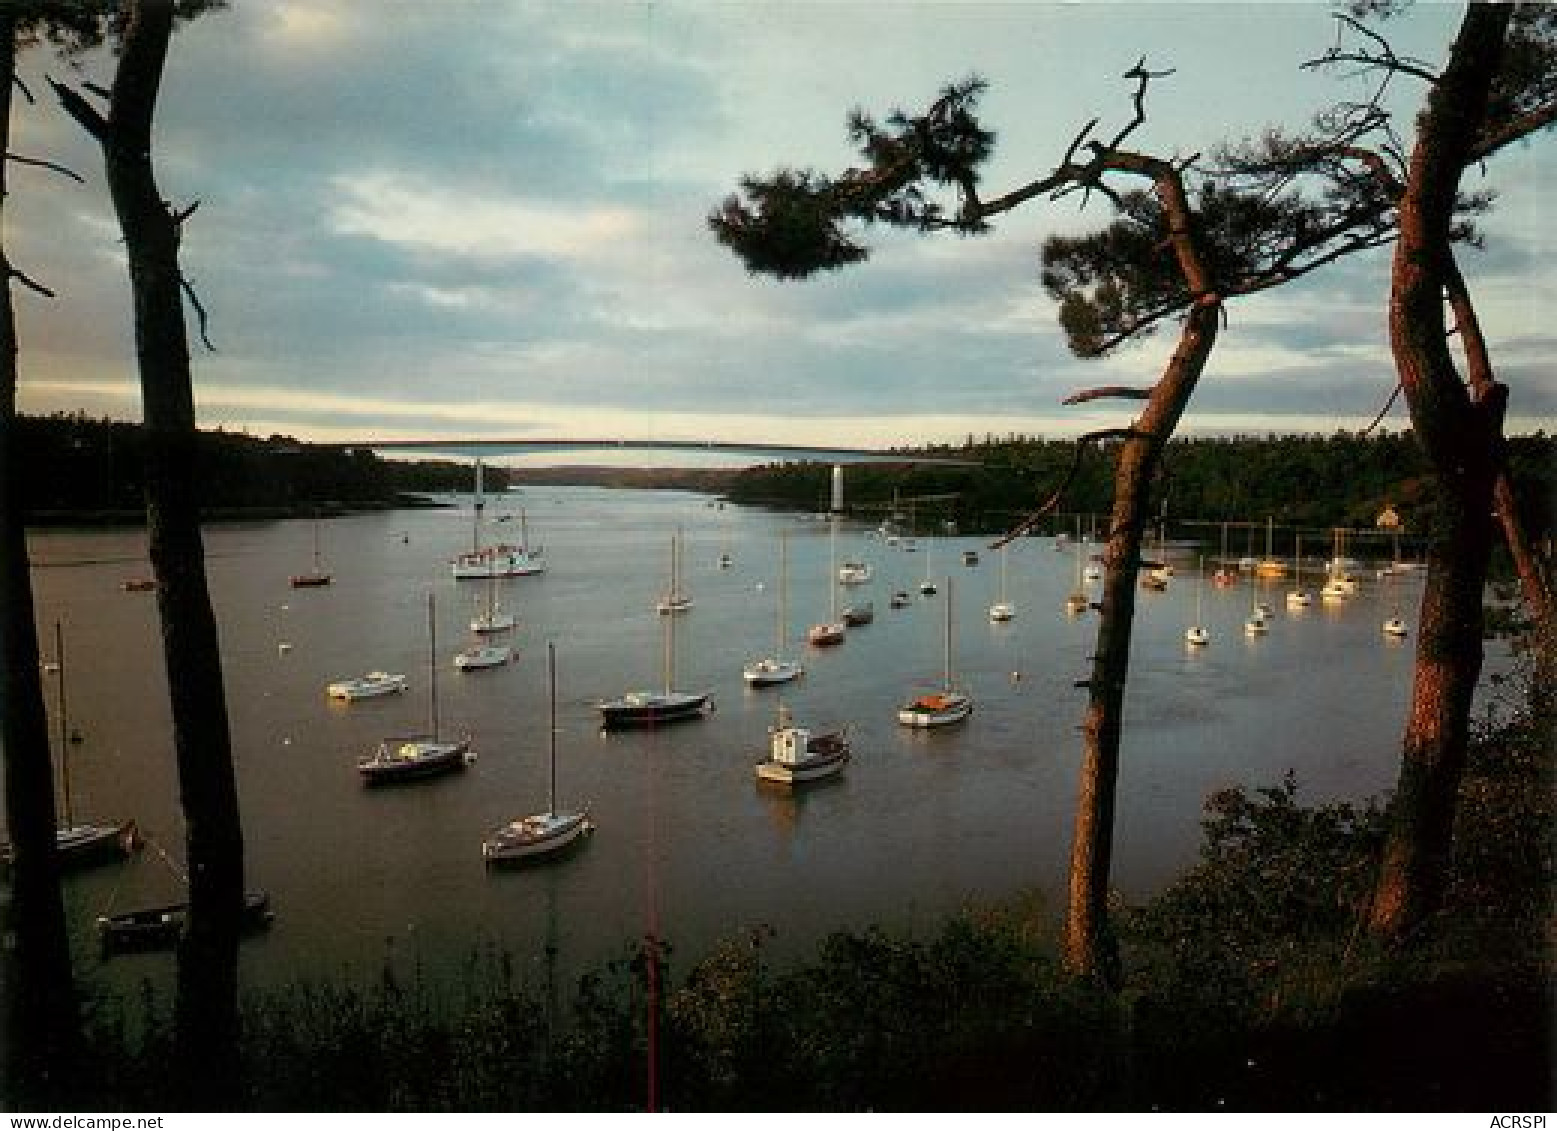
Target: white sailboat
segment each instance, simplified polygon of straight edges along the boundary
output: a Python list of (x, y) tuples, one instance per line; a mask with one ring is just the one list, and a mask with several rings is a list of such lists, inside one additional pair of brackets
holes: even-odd
[(465, 671), (485, 669), (505, 665), (513, 659), (513, 650), (510, 645), (475, 642), (463, 649), (454, 656), (453, 663), (457, 670)]
[(614, 699), (597, 702), (596, 707), (601, 714), (603, 727), (609, 730), (648, 727), (702, 717), (714, 705), (708, 692), (685, 692), (674, 689), (676, 652), (675, 635), (676, 615), (664, 616), (662, 623), (664, 690), (631, 690)]
[(749, 662), (743, 670), (743, 678), (748, 685), (754, 687), (767, 687), (788, 682), (803, 674), (803, 666), (796, 661), (783, 658), (787, 626), (787, 606), (788, 540), (786, 531), (780, 535), (780, 568), (775, 630), (775, 646), (773, 655)]
[(1257, 579), (1257, 575), (1251, 575), (1250, 581), (1251, 593), (1251, 613), (1244, 623), (1244, 632), (1246, 636), (1253, 637), (1265, 635), (1269, 630), (1269, 610), (1260, 603)]
[(521, 536), (519, 544), (501, 543), (487, 546), (482, 544), (483, 517), (485, 504), (482, 486), (482, 463), (479, 459), (475, 461), (475, 487), (473, 505), (472, 550), (460, 554), (450, 565), (456, 580), (467, 580), (525, 576), (545, 572), (541, 549), (530, 544), (525, 511), (520, 510)]
[(1198, 560), (1196, 584), (1196, 605), (1194, 622), (1186, 629), (1185, 638), (1187, 644), (1194, 647), (1204, 647), (1210, 643), (1210, 635), (1203, 622), (1203, 595), (1205, 583), (1204, 566), (1204, 557)]
[(684, 612), (693, 607), (693, 600), (684, 590), (681, 575), (681, 533), (679, 529), (671, 544), (671, 566), (669, 587), (656, 606), (659, 613), (668, 615)]
[(1008, 545), (1002, 545), (1000, 549), (1000, 578), (999, 599), (990, 606), (988, 613), (990, 621), (999, 623), (1011, 621), (1015, 615), (1015, 606), (1009, 601), (1007, 591), (1007, 577), (1008, 573), (1007, 560)]
[(477, 634), (492, 634), (512, 630), (516, 624), (516, 616), (502, 608), (498, 597), (497, 578), (494, 576), (489, 579), (487, 600), (485, 609), (470, 620), (470, 630)]
[(1382, 623), (1381, 630), (1385, 636), (1397, 639), (1402, 639), (1408, 635), (1409, 629), (1397, 610)]
[(385, 784), (421, 779), (463, 769), (474, 759), (468, 735), (457, 741), (447, 741), (441, 738), (437, 686), (437, 646), (434, 596), (429, 592), (427, 602), (427, 615), (429, 638), (429, 690), (430, 734), (385, 738), (373, 754), (358, 760), (357, 769), (366, 785)]
[(1295, 587), (1286, 594), (1285, 600), (1288, 608), (1298, 609), (1310, 607), (1313, 602), (1313, 594), (1302, 586), (1301, 531), (1295, 533), (1295, 542), (1293, 566), (1294, 580)]
[(1067, 594), (1065, 606), (1068, 615), (1077, 615), (1087, 610), (1090, 603), (1085, 589), (1084, 568), (1085, 547), (1079, 536), (1080, 522), (1079, 516), (1077, 520), (1078, 534), (1075, 547), (1076, 573), (1072, 590)]
[(919, 587), (920, 593), (924, 595), (934, 595), (937, 591), (936, 585), (932, 578), (933, 541), (927, 541), (925, 547), (925, 563), (926, 569), (925, 576)]
[(482, 856), (488, 865), (530, 861), (558, 854), (595, 830), (587, 808), (558, 812), (556, 800), (556, 740), (557, 734), (555, 645), (547, 642), (547, 663), (549, 712), (548, 756), (549, 760), (548, 802), (546, 811), (511, 820), (489, 833), (482, 843)]
[(953, 600), (952, 582), (948, 576), (947, 580), (942, 687), (940, 691), (918, 695), (898, 709), (897, 717), (900, 724), (916, 728), (928, 728), (948, 725), (963, 721), (971, 714), (973, 703), (971, 695), (954, 687), (952, 675), (952, 622)]
[(407, 689), (407, 678), (404, 674), (373, 670), (362, 676), (330, 682), (325, 690), (330, 698), (349, 702), (401, 693)]
[(841, 644), (845, 639), (847, 627), (839, 615), (835, 577), (835, 563), (837, 520), (835, 515), (829, 518), (829, 560), (827, 578), (829, 598), (829, 615), (826, 621), (814, 625), (808, 630), (807, 641), (814, 646), (824, 647)]

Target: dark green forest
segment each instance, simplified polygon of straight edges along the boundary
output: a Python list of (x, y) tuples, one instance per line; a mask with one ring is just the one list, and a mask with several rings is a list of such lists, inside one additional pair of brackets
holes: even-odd
[[(414, 492), (470, 491), (472, 482), (470, 465), (458, 462), (385, 460), (370, 451), (307, 443), (280, 434), (262, 439), (241, 433), (208, 430), (199, 435), (200, 501), (206, 513), (239, 512), (299, 513), (322, 509), (415, 505)], [(139, 424), (93, 419), (73, 414), (18, 418), (16, 434), (17, 464), (27, 470), (22, 490), (28, 521), (70, 520), (137, 520), (143, 509), (143, 430)], [(499, 491), (508, 481), (502, 468), (494, 468), (485, 478), (488, 486)]]
[[(1340, 432), (1329, 437), (1285, 436), (1180, 439), (1170, 442), (1152, 505), (1169, 537), (1208, 538), (1200, 524), (1277, 524), (1278, 551), (1287, 550), (1293, 530), (1324, 537), (1335, 526), (1371, 531), (1386, 505), (1399, 513), (1406, 539), (1415, 544), (1431, 530), (1434, 517), (1432, 481), (1419, 446), (1408, 432), (1366, 436)], [(894, 508), (923, 530), (951, 520), (965, 533), (996, 533), (1009, 528), (1064, 485), (1063, 495), (1043, 531), (1072, 530), (1077, 515), (1106, 516), (1112, 505), (1114, 448), (1077, 449), (1075, 441), (1020, 437), (969, 439), (963, 445), (904, 450), (904, 454), (953, 457), (977, 461), (976, 468), (928, 465), (856, 465), (846, 471), (846, 505), (852, 512), (885, 514)], [(1536, 540), (1551, 536), (1557, 494), (1557, 441), (1539, 433), (1508, 440), (1508, 460), (1527, 530)], [(826, 507), (830, 492), (830, 468), (812, 463), (756, 467), (738, 475), (728, 491), (730, 499), (810, 508)]]

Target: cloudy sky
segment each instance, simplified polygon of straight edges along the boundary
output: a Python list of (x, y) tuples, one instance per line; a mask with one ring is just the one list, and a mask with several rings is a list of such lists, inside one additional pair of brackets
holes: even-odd
[[(983, 239), (872, 232), (869, 262), (807, 283), (754, 278), (708, 234), (704, 218), (746, 173), (790, 166), (836, 171), (857, 162), (843, 131), (847, 111), (923, 107), (944, 83), (976, 73), (990, 82), (982, 107), (999, 145), (984, 185), (990, 195), (1046, 173), (1084, 120), (1115, 128), (1129, 112), (1123, 72), (1140, 58), (1174, 75), (1155, 84), (1137, 148), (1186, 155), (1280, 122), (1299, 127), (1318, 106), (1363, 88), (1341, 75), (1300, 70), (1335, 38), (1325, 4), (676, 0), (543, 3), (495, 0), (234, 0), (175, 37), (159, 111), (156, 158), (165, 195), (202, 204), (186, 231), (183, 263), (210, 313), (215, 353), (196, 352), (195, 373), (202, 425), (311, 438), (610, 436), (872, 446), (1014, 432), (1061, 436), (1124, 419), (1118, 406), (1061, 407), (1069, 391), (1101, 383), (1149, 381), (1160, 368), (1171, 334), (1100, 363), (1070, 358), (1037, 280), (1037, 249), (1045, 235), (1105, 222), (1104, 201), (1041, 203), (1007, 216)], [(96, 151), (44, 94), (43, 74), (109, 82), (111, 59), (88, 56), (76, 70), (38, 49), (20, 62), (39, 105), (18, 108), (15, 150), (67, 163), (87, 177), (85, 186), (14, 166), (6, 227), (15, 263), (59, 292), (51, 302), (20, 291), (24, 409), (139, 418), (125, 269)], [(1274, 296), (1235, 304), (1185, 431), (1328, 431), (1362, 426), (1383, 404), (1393, 383), (1383, 328), (1388, 253), (1376, 253)], [(1501, 202), (1470, 272), (1520, 428), (1551, 427), (1557, 408), (1551, 311), (1557, 311), (1557, 211), (1542, 201), (1557, 171), (1557, 137), (1508, 153), (1485, 171)], [(1439, 64), (1459, 17), (1459, 5), (1425, 3), (1388, 29), (1399, 50)], [(1401, 83), (1402, 107), (1416, 107), (1421, 91)]]

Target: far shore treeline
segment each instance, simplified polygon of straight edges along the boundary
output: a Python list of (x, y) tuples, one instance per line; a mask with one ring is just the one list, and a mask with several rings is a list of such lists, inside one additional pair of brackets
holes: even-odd
[[(1399, 514), (1404, 538), (1415, 545), (1429, 533), (1433, 519), (1432, 481), (1420, 450), (1410, 433), (1352, 434), (1179, 439), (1171, 443), (1153, 504), (1170, 536), (1212, 538), (1195, 523), (1224, 523), (1319, 531), (1340, 527), (1372, 531), (1386, 506)], [(1107, 447), (1078, 452), (1075, 441), (1017, 436), (969, 438), (961, 444), (900, 449), (905, 455), (954, 457), (977, 463), (972, 467), (919, 464), (849, 464), (845, 473), (845, 508), (866, 517), (899, 515), (926, 530), (950, 520), (964, 533), (992, 533), (1012, 526), (1064, 483), (1066, 491), (1043, 531), (1066, 529), (1076, 515), (1107, 515), (1112, 493), (1112, 451)], [(295, 514), (415, 505), (428, 493), (470, 492), (474, 480), (469, 461), (385, 459), (368, 450), (218, 430), (200, 433), (202, 505), (209, 515)], [(139, 424), (57, 414), (19, 419), (17, 441), (28, 522), (136, 521), (142, 511), (142, 433)], [(548, 484), (689, 488), (720, 494), (735, 502), (824, 510), (832, 496), (830, 465), (786, 463), (745, 468), (485, 467), (486, 488)], [(1508, 461), (1526, 528), (1534, 540), (1551, 538), (1557, 509), (1557, 438), (1538, 433), (1508, 440)], [(1241, 550), (1247, 535), (1240, 532), (1232, 545)]]

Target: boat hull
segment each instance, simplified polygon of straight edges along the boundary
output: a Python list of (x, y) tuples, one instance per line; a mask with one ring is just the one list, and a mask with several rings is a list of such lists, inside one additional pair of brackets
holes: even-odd
[(797, 663), (784, 661), (762, 660), (747, 666), (743, 671), (743, 678), (749, 687), (765, 687), (778, 685), (792, 681), (803, 674), (803, 668)]
[(961, 722), (970, 716), (972, 711), (972, 697), (958, 693), (944, 693), (936, 695), (923, 696), (900, 708), (897, 716), (900, 724), (919, 729), (946, 726)]
[(370, 673), (366, 677), (335, 682), (327, 686), (327, 694), (330, 698), (349, 702), (401, 693), (406, 690), (407, 682), (403, 675), (391, 675), (384, 673)]
[(533, 575), (544, 572), (545, 566), (539, 559), (539, 552), (531, 552), (519, 547), (500, 546), (463, 554), (452, 563), (451, 570), (455, 580), (482, 580)]
[(469, 741), (451, 743), (419, 739), (385, 740), (374, 755), (359, 761), (357, 769), (364, 782), (369, 785), (392, 784), (423, 779), (465, 769), (470, 761)]
[(755, 765), (755, 775), (760, 781), (789, 786), (824, 780), (836, 776), (846, 767), (851, 757), (851, 748), (847, 737), (841, 732), (809, 737), (806, 746), (806, 756), (792, 761), (773, 756)]
[[(183, 902), (99, 917), (97, 922), (101, 946), (105, 957), (120, 954), (172, 948), (177, 945), (189, 913), (189, 903)], [(251, 934), (268, 928), (274, 917), (268, 892), (256, 891), (245, 894), (240, 927), (244, 934)]]
[(708, 693), (653, 692), (634, 692), (619, 699), (596, 704), (602, 716), (602, 725), (608, 730), (648, 728), (702, 717), (712, 707)]
[(588, 817), (587, 811), (564, 814), (542, 814), (515, 820), (494, 831), (482, 844), (483, 858), (488, 865), (520, 864), (556, 856), (576, 845), (595, 829)]

